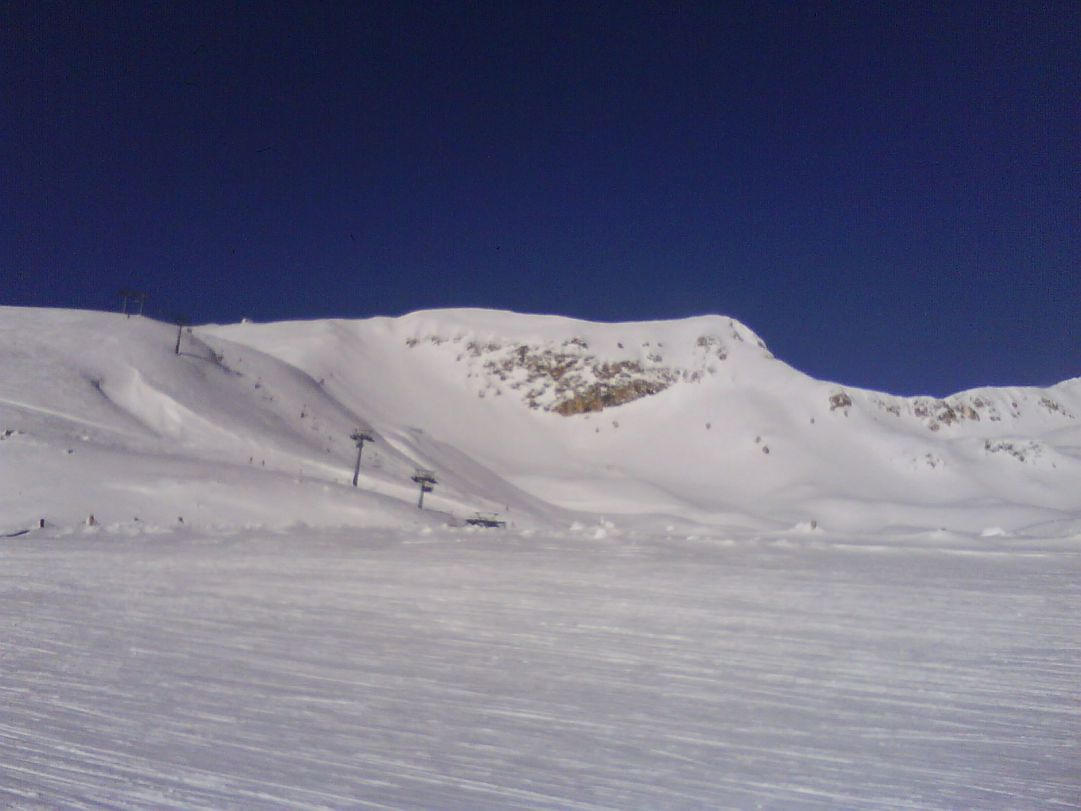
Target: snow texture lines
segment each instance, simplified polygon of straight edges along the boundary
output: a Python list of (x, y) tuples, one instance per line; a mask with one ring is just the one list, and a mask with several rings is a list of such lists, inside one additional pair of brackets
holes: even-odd
[(1081, 562), (1074, 551), (1012, 556), (949, 555), (937, 549), (880, 551), (821, 542), (595, 541), (559, 536), (488, 535), (443, 529), (417, 545), (403, 532), (206, 536), (45, 538), (6, 542), (0, 584), (0, 613), (6, 620), (0, 686), (0, 803), (133, 808), (314, 807), (484, 809), (1077, 807), (1081, 712)]

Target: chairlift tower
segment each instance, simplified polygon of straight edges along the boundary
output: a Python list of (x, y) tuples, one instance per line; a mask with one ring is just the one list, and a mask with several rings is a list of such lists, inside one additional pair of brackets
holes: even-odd
[(353, 487), (357, 487), (358, 478), (361, 461), (362, 450), (365, 442), (374, 442), (374, 438), (368, 430), (357, 429), (349, 436), (355, 443), (358, 451), (356, 461), (352, 483)]
[(147, 297), (147, 293), (142, 291), (138, 291), (128, 288), (122, 288), (119, 292), (122, 304), (121, 313), (126, 315), (129, 319), (132, 315), (128, 311), (128, 304), (129, 300), (138, 302), (138, 310), (135, 314), (141, 317), (143, 310), (145, 301)]
[(190, 318), (180, 315), (178, 315), (173, 317), (173, 323), (177, 325), (178, 330), (174, 352), (175, 355), (179, 355), (183, 328), (191, 322)]
[(422, 468), (417, 468), (412, 478), (412, 480), (418, 484), (419, 490), (418, 509), (423, 509), (423, 504), (424, 494), (433, 490), (437, 482), (433, 471)]

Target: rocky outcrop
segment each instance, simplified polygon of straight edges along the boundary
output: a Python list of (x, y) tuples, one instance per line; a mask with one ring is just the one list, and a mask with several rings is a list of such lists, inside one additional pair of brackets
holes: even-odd
[(454, 347), (455, 361), (466, 366), (466, 378), (477, 388), (477, 397), (501, 396), (513, 392), (530, 408), (570, 416), (600, 411), (660, 393), (678, 382), (696, 383), (717, 371), (716, 363), (727, 360), (728, 352), (724, 339), (716, 335), (703, 335), (696, 340), (691, 353), (693, 364), (680, 366), (666, 362), (663, 344), (646, 342), (629, 350), (618, 343), (619, 354), (634, 354), (638, 357), (600, 357), (583, 337), (572, 337), (560, 342), (531, 343), (470, 340), (432, 335), (422, 338), (410, 338), (405, 343), (411, 348), (426, 344), (446, 350)]
[(849, 409), (852, 405), (852, 399), (846, 392), (841, 391), (833, 394), (829, 397), (830, 410), (834, 411), (838, 409)]
[(646, 396), (654, 395), (667, 388), (672, 382), (641, 379), (632, 379), (622, 383), (598, 382), (577, 391), (550, 409), (564, 416), (601, 411), (606, 408), (621, 405)]
[[(1010, 397), (995, 396), (982, 389), (982, 393), (966, 392), (944, 399), (925, 397), (913, 397), (909, 398), (878, 394), (870, 394), (859, 400), (859, 404), (869, 404), (894, 417), (911, 416), (922, 422), (929, 431), (938, 432), (942, 429), (985, 420), (993, 423), (1002, 422), (1005, 414), (1014, 419), (1020, 418), (1023, 413), (1033, 413), (1032, 400), (1029, 395)], [(1042, 396), (1034, 403), (1049, 414), (1072, 421), (1074, 415), (1056, 401), (1047, 396)], [(830, 410), (844, 409), (846, 416), (854, 400), (847, 392), (841, 391), (830, 395)]]

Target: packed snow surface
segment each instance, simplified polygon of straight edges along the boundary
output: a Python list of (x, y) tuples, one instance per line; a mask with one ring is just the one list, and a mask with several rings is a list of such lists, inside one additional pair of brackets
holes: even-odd
[(544, 535), (446, 529), (417, 534), (388, 530), (133, 534), (105, 531), (8, 541), (0, 570), (0, 614), (4, 627), (0, 680), (0, 805), (88, 808), (698, 809), (711, 808), (1076, 808), (1081, 798), (1081, 567), (1076, 538), (1068, 542), (917, 536), (866, 541), (808, 533), (728, 539), (641, 537), (612, 530), (602, 539), (587, 528)]
[[(428, 311), (397, 318), (178, 328), (139, 316), (0, 307), (0, 804), (21, 807), (220, 808), (1049, 808), (1081, 805), (1081, 379), (1042, 388), (979, 389), (944, 398), (903, 398), (811, 379), (776, 359), (750, 328), (722, 316), (617, 325), (475, 310)], [(417, 468), (431, 471), (437, 483), (418, 510)], [(369, 432), (355, 489), (356, 430)], [(493, 531), (466, 525), (479, 512), (506, 525)]]

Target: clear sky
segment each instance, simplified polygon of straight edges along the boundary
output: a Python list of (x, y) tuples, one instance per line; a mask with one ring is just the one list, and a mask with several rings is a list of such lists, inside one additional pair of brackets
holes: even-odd
[(1081, 3), (417, 3), (34, 3), (0, 3), (0, 304), (110, 309), (121, 286), (148, 290), (147, 312), (161, 318), (182, 312), (198, 322), (391, 315), (429, 307), (482, 306), (613, 321), (719, 313), (736, 317), (758, 332), (780, 358), (817, 377), (904, 394), (943, 394), (978, 385), (1046, 385), (1081, 372)]

